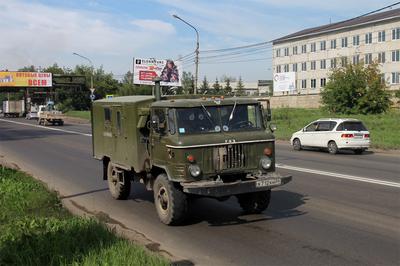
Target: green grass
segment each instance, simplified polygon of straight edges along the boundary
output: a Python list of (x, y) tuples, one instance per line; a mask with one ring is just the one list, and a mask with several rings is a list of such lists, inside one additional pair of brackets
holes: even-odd
[(84, 119), (89, 120), (91, 119), (91, 115), (90, 111), (74, 111), (70, 110), (72, 111), (68, 111), (64, 114), (67, 116), (71, 117)]
[(56, 194), (48, 191), (43, 184), (23, 173), (5, 168), (0, 166), (0, 265), (170, 265), (165, 259), (123, 239), (117, 237), (103, 224), (93, 219), (87, 219), (73, 216), (63, 209)]
[(400, 139), (399, 135), (400, 129), (400, 110), (393, 110), (385, 114), (371, 115), (341, 115), (331, 114), (326, 111), (319, 109), (309, 109), (287, 108), (278, 108), (272, 110), (273, 122), (277, 125), (277, 129), (275, 133), (277, 139), (285, 140), (289, 140), (292, 134), (293, 133), (299, 130), (312, 121), (321, 118), (354, 118), (359, 119), (364, 122), (371, 134), (372, 146), (374, 148), (389, 149), (400, 149)]

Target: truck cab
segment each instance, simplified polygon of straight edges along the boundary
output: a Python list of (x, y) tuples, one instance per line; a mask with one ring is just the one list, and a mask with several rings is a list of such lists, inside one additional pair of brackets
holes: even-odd
[(272, 188), (283, 185), (291, 180), (291, 176), (282, 176), (275, 172), (275, 141), (273, 133), (269, 128), (270, 110), (263, 110), (262, 104), (255, 99), (234, 97), (230, 98), (218, 97), (181, 98), (177, 97), (160, 99), (152, 96), (127, 96), (96, 101), (93, 105), (93, 145), (94, 157), (103, 161), (103, 178), (108, 181), (111, 193), (115, 199), (126, 199), (129, 195), (132, 181), (144, 183), (147, 189), (153, 191), (156, 209), (161, 221), (166, 224), (179, 224), (186, 218), (189, 198), (208, 197), (225, 200), (232, 196), (236, 197), (240, 205), (246, 213), (260, 213), (268, 207)]

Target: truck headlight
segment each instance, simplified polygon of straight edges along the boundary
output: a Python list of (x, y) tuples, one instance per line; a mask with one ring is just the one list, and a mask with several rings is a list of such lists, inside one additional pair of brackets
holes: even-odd
[(201, 172), (201, 171), (200, 167), (196, 164), (192, 164), (190, 165), (189, 165), (188, 169), (190, 174), (192, 177), (196, 177), (200, 176)]
[(262, 157), (260, 161), (261, 167), (266, 170), (270, 168), (272, 164), (272, 162), (270, 158), (268, 157)]

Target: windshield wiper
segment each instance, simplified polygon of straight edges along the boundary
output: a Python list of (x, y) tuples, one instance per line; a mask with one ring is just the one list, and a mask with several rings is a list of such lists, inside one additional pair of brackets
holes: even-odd
[(212, 119), (211, 113), (207, 110), (205, 106), (201, 103), (201, 105), (204, 111), (205, 112), (208, 119), (215, 128), (216, 125)]
[(233, 119), (233, 117), (236, 107), (237, 103), (236, 99), (233, 107), (233, 108), (229, 117), (228, 123), (229, 122)]

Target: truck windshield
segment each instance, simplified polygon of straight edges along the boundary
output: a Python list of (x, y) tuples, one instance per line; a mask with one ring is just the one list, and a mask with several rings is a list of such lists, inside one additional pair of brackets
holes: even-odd
[(190, 134), (226, 131), (224, 132), (241, 131), (258, 130), (263, 128), (260, 109), (256, 104), (249, 105), (237, 104), (236, 106), (232, 105), (222, 106), (205, 106), (189, 108), (180, 108), (176, 109), (176, 114), (178, 126), (178, 132), (181, 134)]

